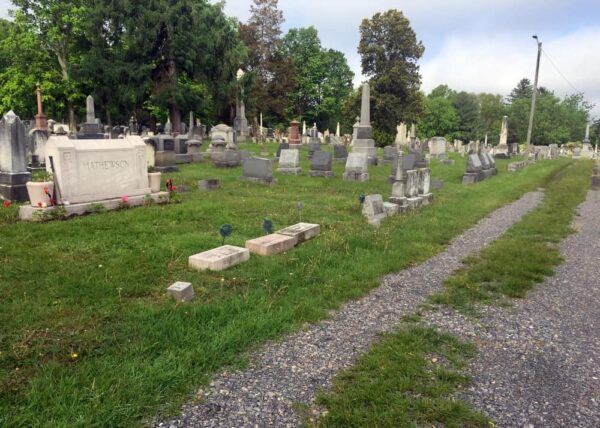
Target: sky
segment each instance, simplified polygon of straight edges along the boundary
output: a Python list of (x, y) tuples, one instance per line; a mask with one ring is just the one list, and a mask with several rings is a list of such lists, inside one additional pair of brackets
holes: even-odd
[[(355, 75), (356, 86), (363, 80), (357, 48), (359, 41), (359, 25), (363, 19), (393, 8), (401, 10), (408, 19), (425, 49), (424, 57), (419, 61), (423, 84), (422, 89), (427, 93), (440, 84), (446, 84), (454, 89), (472, 92), (487, 92), (507, 95), (522, 77), (534, 79), (537, 46), (531, 36), (536, 33), (543, 44), (539, 84), (554, 91), (559, 96), (580, 92), (584, 92), (586, 99), (596, 104), (592, 114), (600, 118), (600, 0), (332, 0), (279, 0), (279, 7), (284, 13), (284, 32), (291, 28), (314, 26), (318, 30), (323, 46), (344, 52)], [(225, 0), (225, 13), (242, 21), (248, 20), (251, 0)], [(6, 16), (10, 0), (0, 0), (0, 16)]]

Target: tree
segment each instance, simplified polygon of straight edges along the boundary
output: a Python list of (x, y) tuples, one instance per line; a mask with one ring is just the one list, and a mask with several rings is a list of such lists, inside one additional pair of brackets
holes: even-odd
[(516, 87), (510, 93), (507, 98), (508, 102), (511, 103), (519, 99), (523, 99), (523, 98), (527, 99), (532, 97), (533, 90), (533, 86), (530, 80), (526, 78), (522, 78), (518, 83)]
[(419, 123), (419, 136), (429, 139), (435, 136), (444, 136), (451, 140), (459, 124), (459, 117), (450, 99), (443, 96), (429, 97), (424, 99), (424, 114), (423, 118)]
[(477, 96), (479, 104), (480, 118), (480, 123), (478, 128), (483, 135), (488, 134), (488, 142), (495, 143), (499, 141), (499, 136), (501, 129), (502, 119), (505, 114), (506, 116), (506, 108), (502, 101), (503, 96), (494, 94), (482, 93)]
[(281, 50), (282, 55), (293, 60), (296, 72), (296, 88), (289, 93), (290, 104), (288, 108), (288, 114), (312, 122), (317, 122), (319, 128), (333, 128), (342, 117), (341, 108), (344, 101), (352, 91), (352, 84), (353, 74), (343, 53), (330, 49), (323, 49), (315, 27), (292, 29), (283, 37)]
[(433, 98), (442, 97), (448, 99), (453, 99), (456, 95), (457, 93), (446, 85), (439, 85), (435, 88), (434, 88), (428, 96), (428, 98)]
[(207, 86), (213, 87), (213, 79), (219, 79), (225, 90), (220, 94), (232, 102), (234, 98), (235, 80), (236, 71), (241, 64), (243, 51), (237, 39), (234, 22), (223, 14), (222, 4), (212, 4), (205, 0), (159, 0), (149, 3), (137, 0), (127, 19), (128, 54), (136, 64), (145, 65), (149, 63), (153, 66), (149, 74), (151, 81), (151, 98), (145, 103), (150, 110), (154, 107), (167, 108), (174, 132), (180, 131), (182, 110), (191, 109), (219, 91), (208, 94)]
[(480, 118), (479, 103), (476, 95), (461, 91), (453, 98), (452, 103), (459, 117), (459, 122), (456, 137), (462, 140), (473, 140), (479, 138), (480, 128)]
[(379, 144), (384, 144), (392, 142), (395, 134), (397, 124), (402, 121), (407, 122), (416, 122), (423, 110), (422, 95), (419, 90), (421, 79), (417, 62), (423, 54), (424, 50), (423, 44), (417, 41), (416, 35), (410, 24), (409, 20), (400, 11), (393, 9), (383, 13), (377, 13), (370, 19), (364, 19), (360, 26), (361, 37), (358, 49), (361, 59), (362, 73), (370, 78), (374, 125), (376, 135), (383, 139)]
[(77, 61), (80, 53), (78, 46), (83, 36), (83, 25), (85, 18), (85, 8), (83, 0), (13, 0), (14, 5), (18, 8), (24, 22), (28, 24), (34, 33), (39, 36), (42, 47), (49, 50), (55, 55), (63, 81), (63, 88), (66, 98), (70, 129), (76, 129), (76, 121), (74, 105), (81, 94), (77, 87), (77, 82), (73, 81), (71, 77), (72, 68)]
[(258, 125), (257, 117), (259, 111), (264, 112), (267, 120), (283, 122), (288, 104), (287, 95), (295, 88), (295, 68), (292, 60), (281, 55), (281, 27), (284, 21), (283, 14), (278, 8), (278, 0), (254, 0), (250, 8), (251, 15), (247, 24), (241, 24), (239, 30), (240, 36), (248, 50), (248, 60), (244, 68), (250, 73), (251, 84), (251, 90), (245, 93), (250, 99), (248, 103), (253, 119), (254, 127)]

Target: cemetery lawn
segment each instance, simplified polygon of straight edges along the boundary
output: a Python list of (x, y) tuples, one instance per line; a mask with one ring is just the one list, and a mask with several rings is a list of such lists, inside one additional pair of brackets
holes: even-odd
[(464, 312), (474, 313), (474, 303), (491, 303), (507, 298), (524, 298), (529, 290), (549, 276), (554, 274), (553, 268), (561, 263), (562, 259), (558, 245), (560, 241), (575, 231), (570, 226), (577, 207), (586, 199), (593, 163), (589, 161), (580, 161), (568, 167), (547, 184), (543, 203), (520, 221), (478, 255), (465, 259), (465, 266), (446, 281), (446, 290), (430, 298), (433, 303), (447, 305)]
[[(327, 316), (329, 311), (379, 285), (380, 277), (431, 257), (454, 237), (492, 211), (549, 182), (551, 178), (573, 161), (566, 159), (540, 162), (514, 174), (505, 173), (507, 161), (498, 161), (499, 176), (468, 187), (459, 184), (467, 161), (457, 155), (453, 167), (432, 162), (432, 178), (445, 180), (444, 188), (436, 191), (434, 204), (415, 214), (386, 219), (379, 230), (369, 227), (360, 212), (359, 194), (382, 193), (385, 199), (390, 195), (389, 166), (370, 167), (371, 181), (364, 183), (342, 181), (343, 164), (334, 165), (335, 179), (275, 175), (279, 183), (271, 187), (240, 181), (241, 169), (220, 170), (207, 163), (183, 166), (180, 173), (170, 175), (178, 186), (191, 186), (191, 192), (181, 194), (182, 203), (95, 214), (70, 220), (39, 224), (14, 222), (15, 206), (0, 210), (0, 426), (132, 426), (150, 422), (158, 415), (174, 414), (217, 371), (227, 366), (240, 367), (245, 363), (244, 351)], [(321, 236), (281, 255), (268, 258), (254, 256), (248, 262), (223, 272), (194, 272), (187, 267), (188, 256), (219, 246), (218, 226), (229, 222), (235, 229), (227, 244), (243, 246), (245, 241), (263, 234), (261, 226), (265, 217), (274, 221), (276, 229), (297, 223), (301, 214), (301, 221), (321, 224)], [(176, 304), (165, 295), (165, 288), (175, 281), (193, 282), (197, 298), (190, 304)], [(198, 179), (220, 178), (221, 190), (203, 193), (194, 185)], [(275, 151), (275, 146), (241, 146), (245, 149)], [(309, 167), (304, 149), (302, 167), (305, 175)], [(304, 208), (299, 214), (296, 202), (301, 202)]]

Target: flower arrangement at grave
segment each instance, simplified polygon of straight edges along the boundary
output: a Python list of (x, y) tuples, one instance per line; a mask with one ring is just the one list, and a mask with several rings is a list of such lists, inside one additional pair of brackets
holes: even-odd
[(3, 207), (5, 208), (9, 208), (12, 204), (12, 202), (8, 200), (4, 200), (3, 203)]
[(57, 202), (54, 196), (54, 185), (52, 173), (45, 171), (38, 171), (33, 173), (31, 181), (26, 184), (30, 200), (31, 205), (38, 208), (45, 208), (55, 206)]

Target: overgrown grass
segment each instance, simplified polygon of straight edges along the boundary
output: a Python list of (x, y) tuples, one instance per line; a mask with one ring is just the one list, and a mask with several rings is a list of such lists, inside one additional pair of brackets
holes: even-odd
[(344, 371), (336, 377), (332, 391), (319, 397), (318, 403), (326, 406), (328, 413), (317, 422), (319, 427), (400, 427), (433, 426), (460, 427), (491, 426), (489, 420), (481, 414), (474, 411), (465, 403), (458, 400), (449, 400), (448, 396), (469, 383), (468, 379), (460, 372), (467, 360), (475, 355), (475, 347), (434, 329), (408, 325), (402, 325), (397, 332), (383, 336), (382, 341), (378, 343), (352, 367)]
[[(566, 160), (540, 163), (512, 176), (504, 172), (506, 162), (499, 162), (500, 176), (470, 187), (459, 184), (466, 160), (458, 158), (455, 166), (432, 165), (433, 177), (446, 180), (434, 203), (417, 214), (387, 219), (379, 230), (367, 226), (359, 211), (358, 194), (379, 193), (389, 197), (388, 166), (371, 168), (371, 181), (362, 184), (341, 181), (342, 164), (335, 164), (336, 179), (278, 176), (279, 183), (271, 188), (239, 181), (240, 170), (218, 170), (208, 163), (185, 166), (180, 173), (172, 175), (177, 185), (191, 185), (193, 190), (182, 195), (182, 204), (137, 208), (42, 224), (12, 223), (11, 217), (0, 221), (0, 426), (130, 426), (150, 420), (156, 415), (177, 412), (181, 403), (223, 366), (244, 364), (244, 350), (326, 316), (329, 310), (376, 287), (380, 276), (426, 259), (436, 253), (456, 235), (493, 210), (546, 183), (549, 178), (570, 163)], [(302, 220), (322, 224), (322, 236), (282, 255), (269, 258), (253, 257), (249, 262), (221, 273), (195, 272), (187, 267), (187, 256), (221, 245), (217, 228), (228, 222), (236, 228), (228, 243), (243, 246), (246, 239), (262, 235), (262, 220), (268, 216), (279, 228), (298, 222), (297, 201), (303, 202)], [(198, 297), (191, 304), (179, 305), (165, 297), (165, 287), (178, 280), (193, 282)], [(196, 179), (220, 178), (222, 190), (205, 193), (196, 189)], [(255, 145), (244, 147), (259, 152)], [(309, 170), (306, 159), (302, 170)]]
[(547, 276), (553, 275), (553, 268), (563, 261), (557, 244), (572, 231), (571, 222), (577, 206), (584, 201), (587, 193), (592, 166), (591, 161), (582, 161), (574, 164), (555, 177), (547, 186), (543, 202), (539, 207), (528, 214), (505, 234), (476, 256), (467, 259), (463, 268), (448, 279), (444, 291), (431, 297), (431, 302), (438, 304), (444, 304), (468, 312), (473, 312), (473, 303), (488, 303), (502, 297), (519, 298), (525, 297), (527, 292)]

